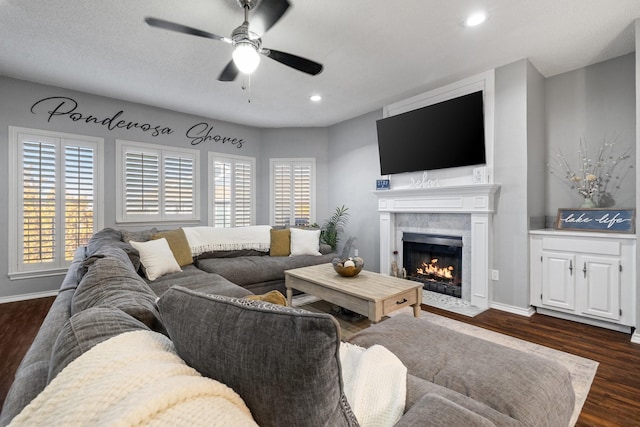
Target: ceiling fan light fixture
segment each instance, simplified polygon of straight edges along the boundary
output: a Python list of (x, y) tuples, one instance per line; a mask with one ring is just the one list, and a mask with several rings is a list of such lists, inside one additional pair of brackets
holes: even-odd
[(258, 66), (260, 61), (260, 56), (255, 46), (249, 42), (238, 42), (232, 55), (234, 63), (241, 72), (245, 74), (250, 74), (254, 72)]

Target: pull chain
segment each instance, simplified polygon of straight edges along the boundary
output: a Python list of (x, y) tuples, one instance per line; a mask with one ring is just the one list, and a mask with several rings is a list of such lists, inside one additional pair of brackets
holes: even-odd
[(248, 95), (247, 99), (248, 103), (251, 103), (251, 76), (249, 75), (244, 75), (243, 73), (243, 79), (242, 90), (248, 90)]

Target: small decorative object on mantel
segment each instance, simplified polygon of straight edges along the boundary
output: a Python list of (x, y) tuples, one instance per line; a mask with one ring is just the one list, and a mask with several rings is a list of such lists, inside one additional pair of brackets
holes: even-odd
[(627, 165), (627, 161), (630, 159), (629, 148), (621, 154), (615, 154), (615, 142), (603, 142), (594, 158), (590, 154), (585, 141), (581, 140), (578, 150), (579, 164), (578, 168), (572, 168), (567, 159), (559, 150), (554, 159), (555, 164), (549, 165), (551, 175), (565, 176), (564, 183), (570, 186), (571, 190), (576, 190), (583, 198), (582, 208), (611, 207), (615, 205), (614, 197), (622, 182), (633, 165)]
[(626, 233), (635, 233), (635, 209), (558, 209), (556, 224), (556, 229), (563, 230)]
[(428, 179), (428, 172), (424, 171), (421, 179), (415, 180), (412, 176), (411, 179), (411, 188), (431, 188), (436, 187), (440, 184), (438, 179), (432, 180), (433, 179)]
[(364, 262), (362, 258), (358, 257), (350, 257), (345, 259), (335, 258), (332, 260), (332, 264), (335, 271), (340, 275), (344, 277), (353, 277), (359, 274), (364, 266)]
[(389, 190), (390, 188), (390, 180), (388, 179), (379, 179), (377, 180), (376, 181), (376, 190)]

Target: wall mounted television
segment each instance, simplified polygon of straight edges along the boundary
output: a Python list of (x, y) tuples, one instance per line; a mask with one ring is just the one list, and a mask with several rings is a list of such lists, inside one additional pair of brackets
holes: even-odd
[(486, 164), (483, 101), (483, 91), (479, 91), (376, 121), (381, 171), (382, 175)]

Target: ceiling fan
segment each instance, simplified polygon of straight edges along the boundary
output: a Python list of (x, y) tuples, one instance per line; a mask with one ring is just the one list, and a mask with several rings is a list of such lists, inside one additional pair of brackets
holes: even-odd
[[(250, 74), (257, 68), (261, 54), (292, 68), (311, 75), (318, 75), (323, 69), (323, 65), (308, 59), (288, 53), (272, 49), (263, 48), (261, 36), (281, 18), (290, 6), (289, 0), (237, 0), (238, 4), (244, 9), (244, 22), (233, 31), (230, 38), (169, 21), (146, 16), (145, 21), (149, 26), (229, 43), (235, 47), (231, 60), (219, 75), (218, 80), (223, 81), (234, 81), (239, 72)], [(249, 22), (249, 13), (255, 8), (252, 14), (251, 26)]]

